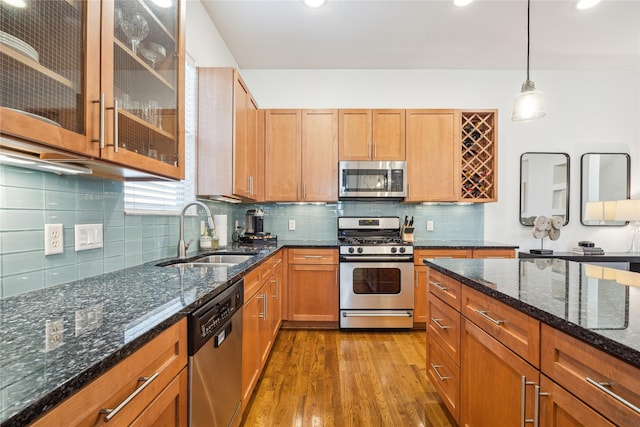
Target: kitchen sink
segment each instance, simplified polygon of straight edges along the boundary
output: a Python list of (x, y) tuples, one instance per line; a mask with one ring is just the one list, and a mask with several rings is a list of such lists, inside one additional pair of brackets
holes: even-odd
[(219, 255), (210, 255), (195, 259), (192, 263), (195, 264), (205, 263), (214, 264), (228, 264), (233, 265), (241, 263), (251, 259), (254, 255), (246, 255), (224, 254)]
[(200, 268), (211, 267), (230, 267), (249, 260), (255, 256), (255, 254), (248, 255), (232, 254), (219, 254), (217, 255), (210, 255), (188, 260), (174, 260), (157, 264), (157, 266), (166, 267)]

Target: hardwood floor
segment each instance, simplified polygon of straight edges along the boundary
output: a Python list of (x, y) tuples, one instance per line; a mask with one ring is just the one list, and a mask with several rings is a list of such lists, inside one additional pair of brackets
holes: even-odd
[(455, 426), (426, 376), (425, 367), (425, 331), (396, 332), (320, 330), (281, 330), (262, 377), (244, 414), (243, 427), (298, 426), (302, 427), (383, 426), (431, 426), (436, 427)]

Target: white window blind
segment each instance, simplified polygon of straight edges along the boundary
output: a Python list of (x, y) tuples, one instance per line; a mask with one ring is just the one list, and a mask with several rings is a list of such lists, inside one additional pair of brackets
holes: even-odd
[(197, 72), (193, 60), (187, 55), (188, 59), (185, 68), (185, 179), (181, 181), (156, 181), (124, 182), (124, 209), (126, 214), (165, 215), (179, 214), (182, 208), (187, 202), (195, 200), (195, 146), (197, 111)]

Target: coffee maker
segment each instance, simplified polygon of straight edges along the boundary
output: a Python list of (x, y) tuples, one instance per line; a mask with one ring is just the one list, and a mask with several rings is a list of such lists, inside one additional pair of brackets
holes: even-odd
[(245, 234), (254, 235), (264, 235), (264, 211), (261, 209), (251, 209), (246, 211), (245, 218)]

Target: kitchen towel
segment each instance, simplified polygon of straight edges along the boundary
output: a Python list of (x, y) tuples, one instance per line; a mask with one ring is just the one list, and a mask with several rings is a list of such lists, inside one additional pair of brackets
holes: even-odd
[(218, 237), (219, 241), (219, 246), (227, 246), (227, 215), (214, 215), (214, 222), (216, 229), (216, 233)]

